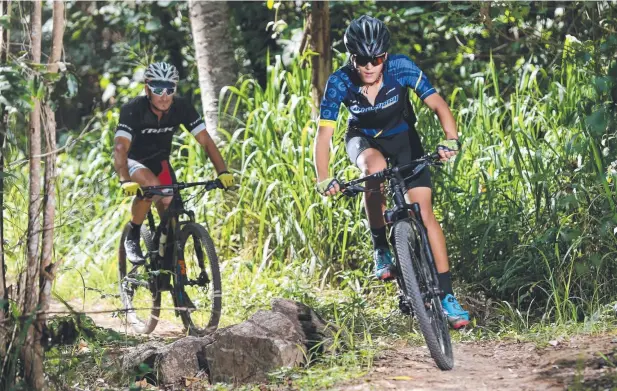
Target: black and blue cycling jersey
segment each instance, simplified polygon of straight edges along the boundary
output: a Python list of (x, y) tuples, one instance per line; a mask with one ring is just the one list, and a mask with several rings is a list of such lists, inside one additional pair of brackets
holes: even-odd
[(329, 77), (320, 109), (320, 118), (319, 125), (335, 127), (341, 103), (345, 105), (349, 111), (348, 128), (356, 130), (368, 136), (376, 138), (388, 136), (410, 130), (415, 122), (413, 110), (409, 101), (408, 88), (413, 89), (420, 99), (424, 99), (436, 92), (426, 76), (412, 60), (404, 55), (391, 55), (384, 64), (382, 85), (375, 100), (375, 105), (371, 104), (361, 92), (362, 83), (356, 71), (351, 64), (347, 64), (336, 71)]

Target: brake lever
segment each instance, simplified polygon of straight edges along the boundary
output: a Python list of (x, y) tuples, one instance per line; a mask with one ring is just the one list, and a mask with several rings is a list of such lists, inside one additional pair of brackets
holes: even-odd
[(340, 195), (334, 199), (335, 204), (336, 203), (345, 197), (352, 197), (353, 195), (349, 193), (349, 189), (346, 188), (340, 191)]
[(342, 198), (346, 197), (346, 195), (341, 193), (338, 197), (334, 199), (334, 203), (338, 203), (338, 200), (339, 202)]
[(430, 160), (427, 160), (426, 163), (427, 165), (436, 166), (442, 166), (445, 164), (444, 163), (441, 159), (441, 157), (438, 152), (436, 152), (430, 155)]
[(341, 195), (335, 200), (337, 201), (344, 197), (354, 197), (358, 195), (359, 193), (364, 191), (364, 188), (360, 186), (354, 185), (350, 185), (352, 186), (346, 187), (342, 190), (341, 191)]
[(355, 196), (351, 190), (347, 188), (346, 188), (340, 191), (340, 195), (334, 200), (338, 201), (343, 198), (346, 197), (351, 197)]

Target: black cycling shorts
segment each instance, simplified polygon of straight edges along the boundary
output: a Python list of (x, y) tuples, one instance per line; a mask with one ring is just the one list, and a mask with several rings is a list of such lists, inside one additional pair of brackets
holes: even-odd
[[(414, 131), (406, 131), (390, 136), (375, 138), (365, 135), (359, 131), (350, 129), (345, 136), (346, 149), (349, 157), (352, 162), (357, 165), (357, 159), (362, 152), (367, 149), (372, 148), (379, 150), (385, 158), (389, 159), (392, 166), (406, 164), (420, 157), (424, 154), (418, 134)], [(429, 168), (425, 167), (419, 175), (412, 179), (406, 179), (405, 184), (408, 189), (419, 187), (425, 187), (432, 188), (431, 177)], [(403, 177), (410, 175), (412, 168), (403, 171)]]

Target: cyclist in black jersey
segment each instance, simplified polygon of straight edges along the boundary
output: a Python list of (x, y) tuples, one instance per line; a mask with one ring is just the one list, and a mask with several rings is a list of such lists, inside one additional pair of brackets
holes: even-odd
[(140, 229), (153, 201), (161, 214), (169, 205), (172, 197), (158, 197), (147, 199), (140, 197), (141, 186), (150, 186), (171, 184), (176, 180), (169, 162), (173, 135), (182, 124), (194, 136), (211, 160), (225, 190), (234, 184), (234, 178), (228, 171), (220, 152), (207, 131), (203, 120), (189, 101), (175, 95), (179, 76), (177, 69), (173, 65), (163, 62), (149, 64), (145, 74), (145, 96), (138, 96), (120, 108), (120, 118), (115, 135), (114, 166), (119, 177), (124, 193), (129, 196), (139, 195), (133, 201), (131, 213), (131, 230), (124, 243), (128, 259), (135, 264), (143, 264), (145, 260), (139, 245)]
[[(332, 196), (340, 191), (338, 181), (328, 175), (329, 147), (342, 103), (348, 108), (349, 116), (345, 140), (347, 152), (352, 162), (362, 170), (364, 175), (370, 175), (386, 168), (386, 157), (395, 165), (406, 164), (424, 154), (420, 139), (415, 127), (416, 119), (408, 96), (410, 88), (428, 106), (433, 110), (439, 119), (446, 137), (439, 145), (439, 152), (443, 161), (455, 156), (460, 146), (454, 118), (446, 102), (438, 94), (420, 68), (407, 56), (387, 53), (391, 36), (382, 21), (369, 16), (363, 16), (351, 22), (344, 35), (345, 45), (351, 56), (350, 61), (329, 77), (321, 105), (319, 127), (316, 138), (314, 155), (319, 191), (326, 196)], [(407, 182), (407, 201), (420, 203), (422, 219), (426, 226), (438, 273), (439, 283), (443, 290), (442, 303), (451, 325), (457, 329), (470, 323), (468, 313), (461, 308), (453, 293), (444, 234), (433, 213), (431, 198), (432, 192), (430, 172), (426, 167), (418, 177)], [(393, 279), (395, 270), (387, 239), (384, 217), (385, 199), (381, 193), (364, 193), (366, 211), (374, 247), (375, 275), (380, 280)], [(367, 182), (367, 188), (379, 188), (380, 182)]]

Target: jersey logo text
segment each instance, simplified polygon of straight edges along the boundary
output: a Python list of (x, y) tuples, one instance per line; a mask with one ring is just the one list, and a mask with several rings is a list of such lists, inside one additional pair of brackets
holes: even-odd
[(170, 132), (174, 130), (174, 127), (166, 127), (162, 128), (150, 128), (144, 129), (142, 130), (142, 134), (152, 134), (165, 133)]
[(353, 105), (348, 109), (354, 114), (360, 114), (373, 111), (384, 109), (398, 102), (399, 97), (396, 94), (395, 96), (377, 104), (375, 106), (361, 107), (357, 105)]

